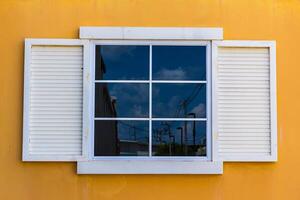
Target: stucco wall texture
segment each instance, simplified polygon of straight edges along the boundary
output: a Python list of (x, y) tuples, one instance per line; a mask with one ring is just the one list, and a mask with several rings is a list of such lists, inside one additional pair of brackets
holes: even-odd
[[(0, 151), (0, 199), (6, 200), (11, 199), (33, 200), (68, 199), (76, 200), (87, 199), (91, 200), (96, 199), (174, 199), (253, 200), (268, 199), (281, 200), (285, 199), (294, 200), (300, 199), (300, 122), (300, 102), (300, 61), (299, 57), (300, 39), (300, 0), (295, 0), (0, 0)], [(224, 175), (76, 175), (76, 163), (21, 163), (22, 134), (23, 64), (24, 38), (78, 38), (78, 31), (80, 26), (148, 26), (201, 27), (224, 27), (224, 38), (230, 40), (238, 39), (245, 40), (277, 40), (278, 123), (278, 154), (279, 161), (275, 163), (224, 163)]]

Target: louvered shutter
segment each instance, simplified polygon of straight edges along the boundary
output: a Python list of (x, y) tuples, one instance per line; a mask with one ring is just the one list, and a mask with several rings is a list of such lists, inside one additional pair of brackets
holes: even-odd
[(275, 42), (261, 41), (218, 41), (213, 43), (212, 48), (213, 94), (213, 126), (214, 157), (224, 161), (277, 161), (277, 133), (276, 110), (276, 67)]
[(86, 143), (86, 138), (83, 130), (84, 128), (83, 120), (84, 112), (83, 100), (84, 90), (84, 67), (87, 62), (87, 42), (79, 40), (51, 39), (27, 39), (25, 42), (24, 97), (23, 136), (23, 161), (73, 161), (83, 159), (86, 153), (84, 147)]

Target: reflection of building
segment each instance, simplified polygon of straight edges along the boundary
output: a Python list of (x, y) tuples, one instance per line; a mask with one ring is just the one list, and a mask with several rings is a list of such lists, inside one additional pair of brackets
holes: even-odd
[(108, 88), (106, 83), (100, 83), (102, 84), (97, 84), (95, 88), (96, 91), (95, 96), (96, 105), (95, 108), (95, 114), (96, 112), (98, 116), (105, 117), (117, 117), (116, 106), (117, 101), (115, 97), (111, 96), (110, 96)]
[(98, 80), (102, 80), (104, 79), (103, 76), (106, 72), (106, 67), (104, 63), (103, 59), (101, 55), (101, 47), (102, 46), (98, 45), (96, 47), (96, 66), (95, 70), (96, 70), (95, 76), (96, 74), (96, 79)]
[[(118, 121), (114, 120), (110, 120), (108, 121), (104, 121), (101, 125), (101, 130), (95, 133), (95, 148), (94, 146), (95, 155), (108, 156), (119, 155), (119, 148), (118, 127), (117, 125)], [(116, 106), (116, 102), (117, 102), (115, 97), (110, 96), (107, 84), (105, 82), (100, 84), (96, 84), (95, 89), (95, 112), (98, 116), (105, 117), (117, 117)], [(99, 54), (101, 49), (97, 49), (96, 64), (97, 74), (102, 77), (96, 77), (102, 79), (105, 72), (105, 66), (101, 57)]]
[[(102, 156), (109, 155), (117, 155), (119, 154), (118, 135), (118, 127), (117, 125), (118, 121), (114, 120), (108, 120), (106, 121), (102, 121), (101, 125), (101, 129), (97, 132), (95, 132), (95, 155), (104, 155)], [(97, 106), (95, 107), (96, 111), (96, 113), (100, 113), (100, 116), (111, 117), (116, 117), (116, 99), (111, 97), (110, 97), (108, 89), (106, 84), (99, 84), (96, 88), (96, 90), (100, 90), (95, 94), (97, 94), (96, 98), (95, 98)]]
[[(120, 155), (125, 156), (148, 155), (148, 143), (138, 142), (136, 138), (136, 131), (139, 129), (135, 126), (131, 125), (127, 125), (121, 121), (113, 120), (108, 120), (106, 121), (96, 122), (101, 124), (101, 128), (95, 131), (95, 156), (113, 156)], [(103, 117), (110, 117), (114, 118), (117, 117), (117, 112), (116, 108), (117, 102), (117, 98), (110, 95), (109, 90), (107, 83), (95, 83), (95, 110), (96, 116)], [(96, 79), (103, 80), (106, 69), (105, 64), (101, 56), (101, 46), (97, 46), (96, 53)], [(119, 134), (125, 134), (129, 133), (132, 128), (134, 133), (134, 140), (119, 140), (123, 137)], [(125, 133), (120, 133), (121, 129), (120, 127), (125, 125), (129, 127), (123, 132)]]

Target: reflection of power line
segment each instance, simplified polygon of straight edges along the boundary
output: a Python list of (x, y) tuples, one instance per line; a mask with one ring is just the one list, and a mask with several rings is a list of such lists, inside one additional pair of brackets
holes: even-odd
[(197, 96), (201, 90), (204, 85), (205, 84), (201, 84), (197, 85), (191, 95), (187, 98), (186, 98), (185, 102), (188, 104), (192, 102)]
[(137, 137), (137, 131), (139, 131), (144, 132), (148, 134), (149, 132), (148, 130), (141, 128), (135, 125), (129, 124), (122, 121), (117, 121), (121, 124), (127, 127), (129, 127), (129, 131), (128, 132), (130, 137), (131, 137), (130, 130), (131, 128), (133, 131), (133, 139), (136, 141), (141, 139), (145, 139), (148, 140), (148, 137), (144, 136), (139, 137), (138, 135)]
[[(176, 118), (180, 116), (183, 111), (183, 116), (186, 117), (188, 116), (187, 110), (188, 106), (198, 95), (202, 88), (203, 88), (204, 84), (197, 84), (194, 88), (189, 96), (179, 103), (175, 112), (175, 115), (174, 115)], [(185, 131), (182, 131), (181, 136), (184, 136), (184, 151), (186, 155), (188, 150), (187, 147), (188, 142), (187, 127), (187, 121), (184, 121), (184, 125), (182, 129)], [(193, 136), (194, 140), (193, 142), (195, 145), (195, 134), (196, 136), (195, 123), (194, 125)], [(170, 122), (169, 127), (171, 123), (175, 123), (174, 122)], [(181, 141), (181, 146), (183, 143), (183, 141)], [(196, 118), (196, 114), (193, 115), (195, 115), (194, 118)]]
[[(183, 111), (184, 116), (187, 117), (187, 107), (197, 96), (205, 84), (197, 84), (193, 89), (189, 96), (179, 103), (175, 112), (175, 117), (177, 118)], [(157, 142), (162, 143), (162, 136), (165, 135), (169, 135), (169, 143), (171, 143), (170, 139), (173, 139), (171, 133), (171, 125), (176, 122), (171, 120), (168, 124), (169, 133), (168, 130), (164, 130), (164, 131), (152, 128), (153, 133), (153, 137)], [(146, 137), (137, 137), (137, 135), (136, 131), (140, 131), (145, 133), (149, 133), (149, 130), (142, 128), (138, 127), (138, 126), (126, 123), (122, 121), (119, 121), (119, 123), (132, 129), (133, 129), (133, 134), (135, 141), (139, 138), (145, 138), (149, 139)], [(183, 132), (185, 142), (183, 142), (187, 144), (189, 140), (187, 134), (187, 126), (185, 122), (184, 127), (184, 134)], [(198, 137), (197, 139), (195, 138), (194, 140), (198, 140)]]
[(127, 126), (131, 128), (133, 128), (137, 130), (144, 131), (142, 132), (147, 132), (148, 134), (149, 131), (145, 129), (139, 127), (135, 125), (128, 124), (122, 121), (117, 121), (121, 124)]
[(184, 111), (189, 104), (196, 98), (201, 90), (205, 84), (197, 84), (192, 91), (190, 95), (179, 103), (179, 105), (178, 105), (174, 115), (176, 118), (180, 116), (181, 114), (185, 114)]
[(169, 154), (171, 157), (172, 153), (172, 145), (171, 142), (173, 136), (175, 142), (175, 138), (172, 134), (171, 131), (171, 127), (170, 123), (166, 122), (164, 122), (161, 124), (166, 126), (165, 132), (166, 131), (169, 137)]

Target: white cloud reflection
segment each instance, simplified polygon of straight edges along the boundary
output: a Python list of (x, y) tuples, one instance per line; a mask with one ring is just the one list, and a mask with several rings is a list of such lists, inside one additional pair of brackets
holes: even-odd
[(155, 73), (154, 77), (156, 78), (154, 79), (159, 79), (176, 80), (180, 80), (188, 78), (186, 76), (186, 72), (180, 67), (179, 67), (175, 69), (169, 69), (163, 68), (159, 70), (159, 71)]
[(148, 114), (149, 91), (149, 87), (148, 84), (113, 84), (110, 86), (112, 86), (110, 90), (110, 95), (116, 97), (117, 109), (117, 110), (121, 115), (125, 115), (129, 117), (146, 117)]
[(205, 116), (206, 113), (205, 104), (201, 103), (199, 104), (192, 109), (191, 112), (191, 113), (195, 113), (196, 115), (196, 117), (201, 117)]

